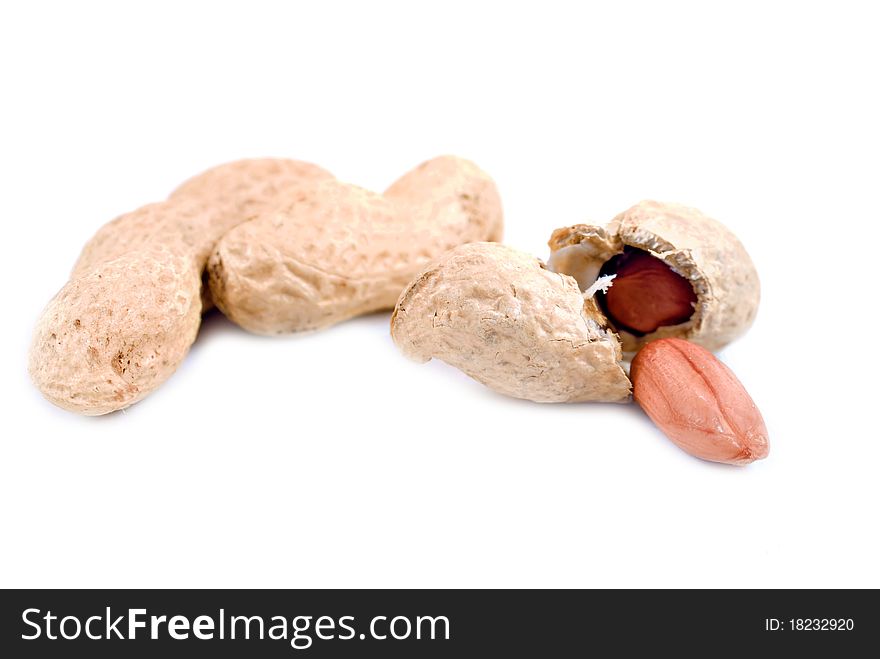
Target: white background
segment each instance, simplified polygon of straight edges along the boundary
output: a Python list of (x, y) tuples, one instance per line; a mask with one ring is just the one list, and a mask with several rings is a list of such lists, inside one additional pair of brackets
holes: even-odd
[[(877, 334), (878, 128), (878, 41), (872, 3), (486, 3), (445, 1), (433, 3), (163, 3), (18, 3), (0, 13), (0, 165), (3, 293), (0, 488), (0, 586), (498, 587), (880, 587), (878, 525)], [(108, 219), (167, 194), (177, 183), (209, 166), (241, 157), (280, 156), (316, 161), (346, 180), (379, 190), (423, 159), (447, 152), (470, 157), (496, 179), (506, 207), (506, 242), (544, 258), (552, 229), (584, 220), (605, 221), (644, 197), (692, 204), (727, 223), (745, 242), (763, 278), (763, 302), (753, 330), (722, 353), (761, 407), (771, 434), (770, 458), (742, 469), (693, 460), (665, 439), (634, 405), (541, 405), (502, 398), (441, 363), (413, 364), (400, 357), (387, 332), (387, 313), (359, 319), (314, 335), (257, 338), (212, 315), (183, 367), (164, 387), (128, 411), (97, 419), (76, 417), (45, 402), (27, 379), (26, 352), (31, 330), (44, 304), (64, 282), (82, 244)]]

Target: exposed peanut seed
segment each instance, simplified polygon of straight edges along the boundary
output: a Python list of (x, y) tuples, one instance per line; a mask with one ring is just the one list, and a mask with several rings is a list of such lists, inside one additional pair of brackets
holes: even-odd
[(731, 464), (742, 465), (767, 457), (769, 450), (768, 433), (763, 419), (753, 400), (731, 370), (707, 350), (693, 343), (678, 338), (667, 338), (651, 342), (641, 349), (632, 362), (630, 375), (633, 385), (633, 397), (658, 427), (676, 444), (691, 455), (707, 460)]
[(605, 294), (599, 294), (598, 298), (615, 327), (642, 335), (651, 333), (663, 326), (677, 325), (688, 320), (693, 313), (697, 297), (690, 283), (661, 260), (641, 250), (627, 250), (607, 263), (600, 274), (616, 274), (611, 287)]

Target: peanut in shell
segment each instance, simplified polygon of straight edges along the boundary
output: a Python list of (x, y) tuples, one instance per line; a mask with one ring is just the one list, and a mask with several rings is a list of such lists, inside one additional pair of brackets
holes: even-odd
[(86, 415), (101, 415), (130, 406), (157, 388), (177, 369), (196, 337), (200, 322), (200, 277), (197, 265), (189, 254), (176, 252), (164, 246), (150, 246), (101, 263), (70, 280), (48, 304), (37, 324), (29, 353), (28, 368), (32, 379), (46, 399), (62, 408)]
[(605, 227), (581, 224), (555, 230), (549, 242), (551, 254), (547, 264), (550, 269), (573, 276), (584, 291), (595, 282), (606, 263), (628, 247), (642, 250), (661, 260), (690, 283), (696, 296), (693, 314), (686, 321), (641, 335), (615, 326), (625, 352), (634, 352), (652, 340), (667, 337), (686, 339), (712, 350), (718, 350), (744, 333), (754, 321), (760, 298), (760, 284), (754, 264), (740, 241), (726, 226), (695, 209), (680, 205), (653, 201), (643, 201), (617, 216)]
[(425, 162), (396, 181), (383, 195), (333, 179), (302, 186), (282, 205), (230, 230), (217, 244), (207, 267), (212, 298), (225, 315), (248, 331), (263, 334), (276, 334), (322, 328), (358, 315), (393, 307), (402, 290), (421, 268), (447, 250), (465, 242), (501, 239), (503, 223), (500, 199), (493, 181), (470, 161), (446, 155)]
[[(194, 259), (199, 269), (203, 270), (216, 243), (230, 229), (262, 212), (271, 209), (304, 182), (332, 179), (332, 175), (316, 165), (296, 160), (267, 158), (234, 161), (214, 167), (184, 182), (165, 201), (149, 204), (118, 217), (100, 228), (84, 247), (73, 269), (72, 277), (79, 276), (101, 262), (117, 258), (129, 251), (151, 245), (164, 245), (188, 251)], [(203, 311), (213, 306), (206, 289), (203, 293)]]

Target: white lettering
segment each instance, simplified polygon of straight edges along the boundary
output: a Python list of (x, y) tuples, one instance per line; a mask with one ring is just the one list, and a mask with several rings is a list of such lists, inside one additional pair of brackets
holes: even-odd
[(151, 616), (151, 639), (158, 639), (159, 630), (158, 628), (161, 623), (165, 623), (167, 620), (167, 616)]
[[(292, 621), (294, 632), (290, 642), (291, 646), (296, 649), (306, 649), (310, 647), (312, 643), (312, 638), (302, 632), (308, 631), (311, 619), (311, 616), (296, 616)], [(304, 643), (297, 645), (300, 641)], [(304, 621), (304, 625), (300, 624)]]
[(50, 610), (44, 617), (44, 619), (46, 622), (46, 637), (51, 640), (55, 640), (59, 637), (53, 635), (51, 629), (51, 621), (58, 618), (52, 615)]
[(106, 639), (111, 639), (111, 632), (115, 633), (118, 639), (123, 639), (125, 638), (121, 632), (116, 628), (123, 619), (123, 615), (118, 617), (111, 623), (111, 611), (110, 607), (106, 607)]
[[(402, 640), (408, 638), (411, 631), (411, 624), (407, 617), (402, 616), (398, 616), (392, 619), (390, 626), (391, 635), (398, 640)], [(397, 622), (402, 621), (406, 624), (406, 631), (403, 635), (399, 635), (395, 633), (395, 627)]]
[(136, 629), (146, 627), (146, 621), (138, 621), (138, 615), (146, 615), (146, 609), (129, 609), (129, 616), (128, 637), (130, 641), (136, 639), (137, 633)]
[(41, 634), (41, 627), (36, 623), (28, 619), (28, 615), (33, 612), (39, 614), (40, 610), (38, 609), (29, 608), (22, 612), (22, 619), (24, 623), (33, 627), (37, 632), (33, 635), (29, 636), (22, 634), (21, 638), (24, 640), (33, 640), (38, 638)]
[(205, 640), (209, 640), (213, 638), (214, 634), (214, 620), (208, 616), (203, 615), (196, 618), (193, 624), (193, 632), (198, 639)]
[(89, 639), (96, 640), (100, 640), (102, 637), (98, 635), (93, 635), (91, 632), (91, 625), (92, 621), (96, 620), (100, 621), (101, 620), (100, 616), (93, 616), (88, 618), (85, 625), (86, 635)]
[(189, 636), (189, 620), (183, 616), (180, 615), (169, 618), (168, 625), (169, 635), (176, 640), (186, 640)]
[[(72, 640), (77, 638), (81, 632), (81, 624), (78, 618), (71, 616), (67, 616), (62, 618), (60, 622), (60, 632), (62, 637), (68, 640)], [(65, 634), (65, 622), (72, 621), (75, 625), (76, 632), (72, 635)]]
[(387, 635), (378, 636), (375, 631), (375, 625), (378, 620), (387, 620), (386, 616), (377, 616), (373, 618), (370, 624), (370, 631), (372, 637), (379, 640), (383, 640), (387, 638)]

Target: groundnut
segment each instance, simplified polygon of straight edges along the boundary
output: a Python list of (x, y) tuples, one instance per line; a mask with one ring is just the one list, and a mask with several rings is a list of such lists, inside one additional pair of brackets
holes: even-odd
[(360, 314), (393, 307), (402, 289), (421, 268), (448, 249), (465, 242), (501, 239), (503, 222), (499, 196), (492, 180), (471, 162), (448, 155), (427, 161), (401, 178), (382, 195), (331, 179), (300, 187), (284, 204), (228, 231), (217, 244), (207, 266), (212, 297), (226, 316), (247, 330), (263, 335), (321, 328)]
[(83, 248), (70, 276), (75, 278), (89, 271), (99, 264), (135, 250), (156, 245), (173, 245), (176, 251), (185, 251), (191, 255), (198, 267), (203, 267), (217, 239), (225, 232), (226, 215), (216, 207), (205, 205), (202, 201), (184, 197), (150, 204), (118, 217), (100, 228)]
[(752, 261), (742, 244), (728, 228), (693, 208), (645, 200), (614, 218), (607, 226), (577, 225), (556, 230), (549, 241), (551, 256), (547, 264), (552, 270), (572, 275), (584, 291), (602, 276), (615, 277), (607, 294), (599, 293), (596, 300), (619, 335), (625, 352), (633, 352), (654, 339), (672, 337), (687, 339), (711, 350), (717, 350), (744, 333), (754, 321), (760, 298), (760, 283)]
[(573, 278), (549, 271), (539, 259), (502, 245), (484, 242), (459, 246), (422, 271), (402, 293), (391, 318), (391, 335), (403, 354), (421, 363), (437, 357), (499, 393), (538, 402), (627, 401), (631, 386), (620, 364), (622, 353), (616, 336), (606, 328), (605, 321), (592, 299), (585, 300)]
[(195, 339), (200, 323), (199, 270), (191, 255), (174, 251), (164, 246), (149, 246), (97, 265), (69, 281), (47, 306), (36, 327), (29, 354), (29, 372), (35, 384), (46, 398), (62, 408), (87, 415), (99, 415), (125, 408), (141, 399), (165, 381), (178, 367)]
[(205, 205), (218, 208), (225, 217), (224, 222), (225, 227), (221, 234), (238, 224), (268, 210), (283, 200), (286, 194), (306, 182), (332, 179), (333, 175), (324, 169), (308, 162), (287, 159), (267, 158), (263, 159), (247, 159), (229, 162), (209, 169), (185, 182), (172, 192), (170, 199), (187, 198), (200, 201)]
[(151, 392), (173, 373), (197, 336), (200, 310), (211, 304), (209, 299), (200, 299), (202, 271), (217, 240), (232, 227), (273, 206), (306, 180), (332, 179), (331, 175), (317, 166), (297, 161), (265, 159), (233, 162), (213, 168), (183, 184), (168, 200), (148, 205), (120, 217), (102, 227), (84, 247), (68, 283), (50, 303), (37, 323), (29, 356), (29, 368), (33, 381), (48, 400), (66, 409), (91, 416), (125, 408)]
[(768, 432), (761, 414), (751, 397), (731, 370), (706, 349), (687, 341), (675, 338), (667, 338), (651, 342), (641, 349), (632, 362), (631, 371), (634, 399), (662, 431), (677, 445), (690, 454), (706, 460), (741, 465), (765, 458), (769, 452)]
[[(168, 200), (147, 205), (119, 217), (103, 226), (84, 247), (73, 270), (72, 278), (82, 274), (101, 262), (119, 257), (129, 251), (149, 245), (175, 245), (176, 249), (184, 249), (191, 255), (200, 271), (204, 268), (215, 245), (222, 235), (237, 225), (278, 204), (297, 187), (308, 181), (332, 179), (332, 175), (318, 166), (301, 161), (281, 159), (257, 159), (236, 161), (220, 165), (190, 179), (173, 192)], [(203, 300), (205, 310), (212, 305), (208, 295)]]

